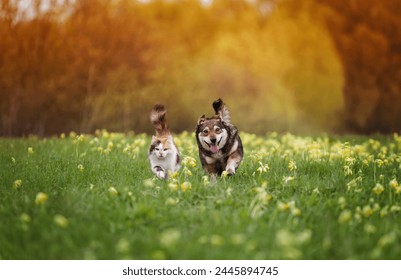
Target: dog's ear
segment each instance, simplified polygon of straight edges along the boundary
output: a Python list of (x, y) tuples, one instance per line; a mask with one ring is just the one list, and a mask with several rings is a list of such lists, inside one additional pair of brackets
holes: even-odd
[(198, 120), (197, 125), (200, 125), (204, 123), (206, 119), (205, 116), (206, 115), (202, 115)]

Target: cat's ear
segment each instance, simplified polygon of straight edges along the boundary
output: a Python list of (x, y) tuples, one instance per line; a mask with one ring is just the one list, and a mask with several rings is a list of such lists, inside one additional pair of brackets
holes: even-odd
[(152, 143), (156, 142), (157, 139), (156, 136), (153, 135), (152, 138)]
[(200, 125), (204, 123), (206, 119), (205, 116), (206, 115), (202, 115), (198, 120), (197, 125)]

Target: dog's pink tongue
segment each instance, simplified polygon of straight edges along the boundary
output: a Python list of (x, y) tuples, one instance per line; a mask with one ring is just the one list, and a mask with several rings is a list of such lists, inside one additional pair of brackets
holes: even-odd
[(219, 147), (216, 145), (211, 145), (210, 147), (210, 151), (213, 153), (217, 153), (219, 151)]

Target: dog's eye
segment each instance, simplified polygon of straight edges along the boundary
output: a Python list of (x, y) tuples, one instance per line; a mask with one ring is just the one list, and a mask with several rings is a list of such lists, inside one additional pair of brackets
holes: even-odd
[(202, 133), (206, 135), (207, 135), (209, 131), (207, 130), (209, 129), (204, 129)]
[(220, 133), (221, 131), (221, 130), (218, 126), (215, 130), (216, 133)]

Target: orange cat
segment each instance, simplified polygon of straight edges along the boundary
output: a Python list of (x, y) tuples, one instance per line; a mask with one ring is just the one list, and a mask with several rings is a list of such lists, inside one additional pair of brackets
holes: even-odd
[(151, 112), (150, 117), (152, 123), (155, 129), (156, 135), (152, 137), (151, 145), (148, 153), (148, 157), (151, 167), (152, 172), (160, 179), (167, 179), (169, 171), (172, 172), (178, 171), (180, 167), (180, 157), (179, 152), (174, 142), (171, 134), (168, 128), (166, 118), (166, 110), (164, 106), (160, 104), (156, 104)]

